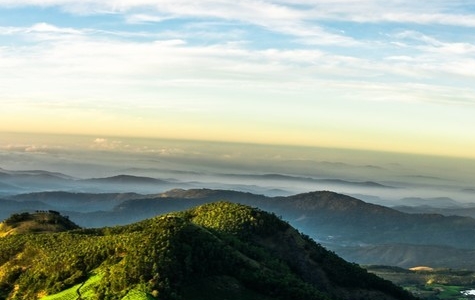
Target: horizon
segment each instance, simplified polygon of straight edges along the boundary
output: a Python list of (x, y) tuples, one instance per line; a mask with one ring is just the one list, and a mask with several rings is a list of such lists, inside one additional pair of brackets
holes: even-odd
[[(123, 138), (119, 137), (55, 135), (3, 134), (0, 138), (0, 168), (9, 171), (24, 171), (39, 170), (62, 173), (77, 179), (102, 178), (126, 175), (163, 179), (169, 183), (165, 186), (117, 186), (106, 189), (101, 188), (96, 191), (133, 191), (141, 193), (158, 193), (173, 188), (223, 188), (272, 195), (285, 195), (320, 190), (331, 190), (338, 193), (349, 194), (364, 200), (385, 205), (396, 204), (400, 199), (410, 197), (432, 198), (445, 197), (463, 203), (473, 203), (473, 196), (475, 177), (475, 159), (348, 149), (222, 142), (140, 138)], [(55, 185), (29, 189), (26, 185), (23, 191), (63, 190), (84, 191), (81, 184), (72, 182), (69, 186)]]
[(116, 139), (142, 138), (187, 140), (342, 149), (391, 153), (405, 153), (427, 156), (475, 159), (475, 118), (474, 58), (475, 42), (472, 32), (475, 25), (475, 9), (464, 0), (421, 4), (410, 1), (385, 1), (383, 5), (372, 0), (310, 1), (245, 1), (236, 3), (217, 1), (192, 2), (156, 1), (59, 1), (8, 0), (0, 3), (0, 65), (2, 71), (0, 136), (19, 131), (33, 139), (50, 134)]

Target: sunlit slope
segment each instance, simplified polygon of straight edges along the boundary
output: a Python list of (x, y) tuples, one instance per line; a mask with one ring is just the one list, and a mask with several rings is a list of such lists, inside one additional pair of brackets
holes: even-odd
[(223, 295), (230, 299), (406, 299), (413, 298), (401, 289), (371, 274), (353, 264), (349, 264), (301, 234), (274, 215), (247, 206), (225, 202), (218, 202), (201, 206), (185, 211), (160, 216), (127, 226), (97, 229), (83, 229), (60, 233), (26, 234), (5, 237), (0, 240), (0, 299), (76, 299), (81, 293), (81, 299), (223, 299)]
[(0, 224), (0, 237), (2, 237), (13, 234), (56, 232), (66, 231), (80, 228), (79, 226), (70, 221), (68, 217), (62, 216), (58, 212), (49, 210), (51, 211), (37, 211), (34, 213), (27, 213), (29, 212), (14, 214), (2, 222)]

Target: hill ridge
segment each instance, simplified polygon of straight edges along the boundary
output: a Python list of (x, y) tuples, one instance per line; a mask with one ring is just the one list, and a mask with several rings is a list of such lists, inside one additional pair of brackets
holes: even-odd
[(62, 216), (59, 212), (52, 210), (38, 210), (32, 213), (26, 212), (14, 214), (0, 223), (0, 237), (3, 237), (11, 235), (33, 233), (47, 233), (68, 231), (70, 230), (79, 229), (80, 227), (73, 222), (66, 216)]
[(9, 237), (4, 238), (0, 244), (0, 295), (5, 299), (37, 299), (39, 295), (54, 294), (86, 281), (93, 273), (101, 275), (92, 287), (99, 298), (121, 299), (133, 290), (139, 290), (152, 299), (175, 299), (214, 300), (223, 299), (223, 293), (231, 299), (307, 299), (311, 300), (374, 299), (416, 299), (408, 293), (352, 264), (347, 263), (333, 253), (328, 251), (274, 215), (246, 205), (220, 201), (199, 206), (180, 212), (170, 213), (128, 225), (108, 228), (75, 230), (70, 232), (36, 235), (36, 239), (29, 235), (19, 235), (16, 240)]

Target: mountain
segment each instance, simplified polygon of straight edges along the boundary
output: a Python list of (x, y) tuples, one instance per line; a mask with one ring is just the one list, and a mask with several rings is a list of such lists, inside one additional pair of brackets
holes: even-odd
[(438, 214), (407, 214), (388, 207), (368, 203), (349, 196), (327, 191), (305, 193), (284, 197), (269, 197), (247, 193), (223, 190), (194, 189), (190, 190), (173, 190), (162, 194), (154, 198), (126, 201), (116, 207), (115, 213), (118, 220), (123, 220), (122, 215), (145, 218), (155, 213), (166, 213), (174, 208), (185, 209), (192, 206), (223, 199), (233, 202), (256, 206), (281, 216), (298, 228), (322, 243), (352, 246), (356, 245), (373, 244), (403, 243), (421, 245), (441, 245), (459, 248), (475, 248), (475, 241), (472, 237), (473, 228), (475, 228), (475, 219), (455, 216), (445, 216)]
[(16, 186), (14, 186), (10, 184), (5, 183), (0, 181), (0, 190), (11, 191), (19, 190), (20, 188)]
[(11, 171), (0, 168), (0, 195), (13, 195), (22, 193), (52, 191), (56, 191), (60, 190), (65, 191), (88, 192), (120, 192), (155, 193), (179, 186), (186, 186), (183, 184), (173, 183), (163, 180), (147, 177), (143, 177), (128, 175), (120, 175), (102, 178), (82, 179), (75, 178), (61, 173), (38, 170), (20, 171)]
[(16, 178), (26, 177), (24, 178), (33, 177), (53, 178), (57, 178), (69, 180), (74, 179), (74, 177), (57, 172), (53, 172), (42, 170), (36, 170), (14, 171), (8, 170), (1, 168), (0, 169), (0, 178), (13, 178), (18, 177)]
[(83, 180), (81, 182), (94, 183), (118, 184), (130, 184), (149, 185), (164, 184), (169, 183), (166, 181), (148, 177), (135, 176), (129, 175), (119, 175), (110, 177), (102, 178), (95, 178)]
[(65, 187), (69, 187), (72, 180), (72, 177), (59, 173), (38, 170), (24, 171), (11, 171), (0, 168), (0, 194), (10, 194), (21, 193), (27, 191), (41, 189), (39, 190), (54, 189), (64, 189)]
[[(123, 194), (101, 194), (47, 193), (24, 195), (20, 199), (45, 201), (51, 209), (58, 210), (70, 216), (71, 220), (83, 227), (101, 227), (127, 224), (169, 212), (188, 209), (195, 206), (221, 200), (259, 207), (260, 209), (272, 212), (288, 221), (299, 230), (348, 260), (360, 263), (373, 263), (386, 262), (393, 265), (408, 266), (409, 261), (419, 265), (416, 259), (431, 259), (425, 264), (443, 267), (455, 268), (463, 264), (463, 257), (467, 257), (475, 247), (473, 232), (475, 225), (475, 219), (469, 217), (451, 216), (444, 216), (440, 214), (409, 214), (390, 208), (365, 202), (352, 197), (327, 191), (305, 193), (284, 197), (270, 197), (249, 193), (226, 190), (198, 189), (175, 189), (164, 193), (151, 195)], [(425, 255), (429, 245), (434, 253), (446, 246), (462, 253), (447, 259), (433, 255)], [(396, 248), (405, 259), (394, 260), (388, 259), (387, 249), (392, 249), (395, 258)], [(79, 204), (57, 209), (59, 204), (69, 197)], [(99, 211), (87, 211), (88, 204), (101, 210)]]
[(130, 200), (143, 198), (146, 196), (135, 193), (78, 193), (59, 191), (53, 191), (51, 192), (40, 192), (14, 195), (7, 198), (9, 200), (22, 203), (29, 201), (39, 201), (52, 207), (56, 210), (67, 210), (79, 212), (87, 212), (112, 210), (116, 206), (125, 201)]
[(467, 204), (463, 207), (458, 207), (446, 208), (434, 207), (426, 205), (422, 206), (396, 206), (392, 207), (392, 208), (405, 213), (414, 214), (438, 214), (446, 216), (458, 216), (475, 218), (475, 204)]
[(39, 201), (30, 201), (20, 202), (12, 200), (6, 199), (0, 199), (0, 221), (6, 218), (14, 213), (19, 213), (26, 212), (34, 210), (49, 210), (54, 208)]
[(335, 251), (347, 260), (352, 261), (356, 261), (360, 264), (365, 265), (379, 265), (396, 266), (404, 268), (409, 268), (421, 265), (428, 265), (434, 268), (448, 268), (470, 270), (475, 270), (475, 261), (472, 260), (475, 255), (475, 249), (459, 249), (445, 246), (402, 244), (384, 244), (382, 245), (371, 245), (356, 247), (342, 247)]
[[(110, 214), (92, 217), (88, 221), (128, 222), (150, 217), (154, 214), (166, 213), (175, 209), (186, 209), (193, 206), (224, 199), (234, 202), (255, 206), (279, 215), (300, 230), (346, 259), (360, 263), (372, 263), (385, 262), (392, 265), (407, 266), (409, 262), (419, 265), (417, 259), (423, 259), (429, 265), (452, 268), (459, 267), (475, 247), (473, 236), (473, 228), (475, 228), (475, 219), (467, 217), (445, 216), (438, 214), (408, 214), (386, 207), (368, 203), (349, 196), (326, 191), (306, 193), (285, 197), (270, 197), (234, 191), (202, 189), (182, 190), (177, 189), (164, 193), (152, 198), (124, 201)], [(432, 246), (431, 254), (449, 247), (464, 254), (443, 259), (434, 255), (425, 255), (428, 248), (418, 246)], [(383, 259), (386, 247), (400, 250), (399, 260)], [(407, 244), (409, 248), (400, 247)], [(475, 265), (469, 267), (475, 269)]]
[(226, 202), (216, 202), (181, 212), (172, 213), (125, 226), (109, 228), (76, 230), (60, 233), (8, 236), (0, 239), (0, 298), (5, 299), (91, 299), (164, 299), (168, 300), (189, 299), (199, 300), (290, 299), (320, 300), (355, 299), (408, 300), (416, 299), (407, 292), (353, 264), (349, 264), (296, 230), (276, 216), (248, 206)]
[(222, 176), (231, 178), (240, 179), (266, 180), (269, 181), (279, 181), (300, 182), (304, 182), (318, 184), (340, 185), (361, 187), (372, 188), (379, 188), (394, 189), (395, 187), (390, 186), (371, 181), (359, 182), (342, 180), (340, 179), (321, 179), (309, 177), (293, 176), (289, 175), (275, 174), (222, 174)]
[(448, 197), (423, 198), (417, 197), (407, 197), (402, 199), (401, 198), (398, 202), (399, 204), (403, 206), (427, 206), (441, 208), (459, 208), (463, 205), (462, 204)]
[(70, 221), (68, 217), (61, 216), (58, 212), (50, 210), (48, 211), (37, 211), (34, 213), (29, 213), (27, 212), (19, 214), (14, 214), (2, 222), (0, 224), (0, 237), (19, 234), (34, 233), (61, 232), (80, 228), (79, 226)]

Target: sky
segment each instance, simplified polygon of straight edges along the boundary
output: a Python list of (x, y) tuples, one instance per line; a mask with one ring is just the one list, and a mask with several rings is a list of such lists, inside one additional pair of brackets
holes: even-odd
[(91, 135), (100, 140), (110, 136), (164, 138), (361, 149), (475, 158), (475, 4), (470, 0), (411, 1), (407, 0), (245, 0), (239, 1), (197, 0), (0, 0), (0, 134), (11, 132)]

